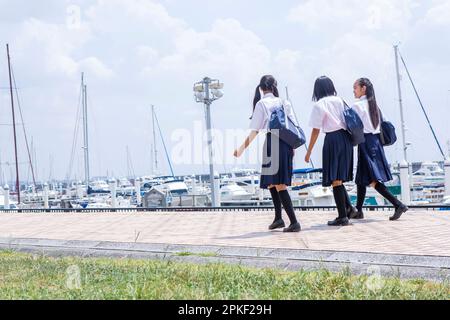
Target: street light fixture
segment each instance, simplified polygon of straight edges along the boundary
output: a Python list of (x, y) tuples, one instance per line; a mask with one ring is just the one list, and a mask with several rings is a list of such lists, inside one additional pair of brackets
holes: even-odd
[(213, 102), (223, 97), (224, 94), (222, 90), (225, 85), (218, 80), (215, 80), (205, 77), (201, 82), (195, 83), (193, 89), (195, 98), (197, 103), (203, 103), (205, 107), (207, 132), (209, 153), (210, 171), (211, 197), (212, 207), (216, 207), (220, 206), (216, 197), (219, 193), (219, 186), (215, 184), (214, 177), (215, 174), (213, 161), (214, 157), (213, 148), (212, 132), (210, 107)]

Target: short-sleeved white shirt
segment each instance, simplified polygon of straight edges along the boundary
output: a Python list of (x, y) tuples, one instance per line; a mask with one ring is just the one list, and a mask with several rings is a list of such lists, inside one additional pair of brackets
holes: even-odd
[(298, 126), (292, 105), (287, 101), (283, 101), (282, 99), (276, 97), (271, 93), (267, 93), (263, 97), (257, 104), (254, 111), (249, 128), (255, 131), (268, 130), (269, 118), (270, 116), (275, 109), (280, 107), (283, 105), (286, 113), (290, 120)]
[(320, 99), (315, 105), (314, 104), (309, 123), (310, 127), (324, 131), (326, 133), (334, 132), (342, 129), (346, 130), (347, 128), (345, 123), (344, 114), (343, 114), (345, 109), (343, 99), (339, 97), (335, 96), (331, 96)]
[(364, 133), (369, 134), (379, 134), (380, 132), (380, 127), (381, 123), (379, 124), (378, 124), (377, 128), (374, 128), (370, 117), (369, 106), (368, 101), (366, 96), (364, 96), (359, 99), (355, 101), (352, 107), (354, 109), (361, 119), (364, 125)]

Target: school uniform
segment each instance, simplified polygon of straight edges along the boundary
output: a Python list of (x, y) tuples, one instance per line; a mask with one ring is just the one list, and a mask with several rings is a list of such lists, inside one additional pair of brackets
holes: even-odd
[(357, 185), (364, 186), (368, 186), (374, 182), (379, 182), (383, 183), (393, 180), (392, 176), (381, 141), (380, 136), (381, 118), (380, 122), (376, 128), (373, 125), (370, 116), (368, 100), (366, 96), (363, 96), (355, 102), (352, 107), (360, 117), (364, 125), (365, 143), (360, 144), (358, 147), (358, 159), (356, 179), (355, 181)]
[[(263, 149), (263, 163), (261, 172), (260, 185), (260, 189), (267, 189), (271, 185), (283, 185), (292, 186), (294, 149), (285, 142), (279, 139), (278, 136), (271, 134), (268, 130), (270, 116), (275, 109), (283, 105), (287, 115), (293, 122), (297, 124), (292, 107), (290, 103), (274, 96), (271, 92), (265, 95), (257, 104), (254, 111), (250, 125), (250, 129), (256, 131), (267, 131), (266, 137)], [(273, 150), (276, 146), (277, 150)]]
[(353, 180), (353, 146), (350, 135), (346, 129), (344, 114), (345, 105), (342, 99), (335, 96), (331, 96), (320, 99), (313, 107), (310, 119), (309, 125), (313, 128), (322, 130), (326, 135), (324, 143), (322, 156), (323, 170), (323, 178), (322, 184), (325, 188), (331, 186), (333, 181), (340, 181), (347, 182)]

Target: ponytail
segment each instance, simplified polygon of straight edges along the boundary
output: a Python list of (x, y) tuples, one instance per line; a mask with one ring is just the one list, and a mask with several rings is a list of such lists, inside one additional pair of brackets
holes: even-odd
[(257, 104), (261, 99), (261, 95), (260, 86), (259, 84), (256, 88), (255, 94), (253, 102), (253, 113), (255, 109)]
[(358, 84), (362, 87), (366, 86), (366, 94), (369, 106), (369, 112), (371, 121), (374, 128), (377, 128), (380, 123), (380, 113), (376, 98), (375, 93), (374, 87), (370, 80), (366, 78), (362, 78), (358, 80)]
[(262, 78), (259, 85), (256, 88), (255, 94), (253, 102), (253, 114), (254, 112), (257, 104), (261, 99), (261, 90), (266, 91), (271, 91), (274, 95), (275, 97), (279, 97), (279, 92), (277, 88), (277, 82), (273, 76), (269, 75), (266, 75), (262, 77)]
[(278, 89), (276, 86), (273, 86), (272, 89), (272, 91), (275, 97), (279, 98), (280, 97)]

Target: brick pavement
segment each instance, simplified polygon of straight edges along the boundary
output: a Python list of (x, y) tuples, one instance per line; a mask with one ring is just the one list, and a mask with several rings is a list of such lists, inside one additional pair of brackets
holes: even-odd
[(14, 238), (127, 242), (162, 244), (208, 245), (238, 247), (300, 249), (314, 250), (377, 253), (450, 257), (450, 211), (411, 211), (405, 214), (400, 221), (390, 222), (388, 218), (393, 212), (366, 212), (367, 219), (362, 221), (353, 221), (351, 226), (340, 228), (326, 226), (327, 221), (335, 218), (336, 212), (297, 212), (304, 231), (294, 234), (285, 234), (279, 231), (268, 232), (267, 228), (273, 219), (273, 214), (266, 212), (208, 212), (182, 213), (35, 213), (31, 214), (15, 213), (0, 214), (0, 238)]

